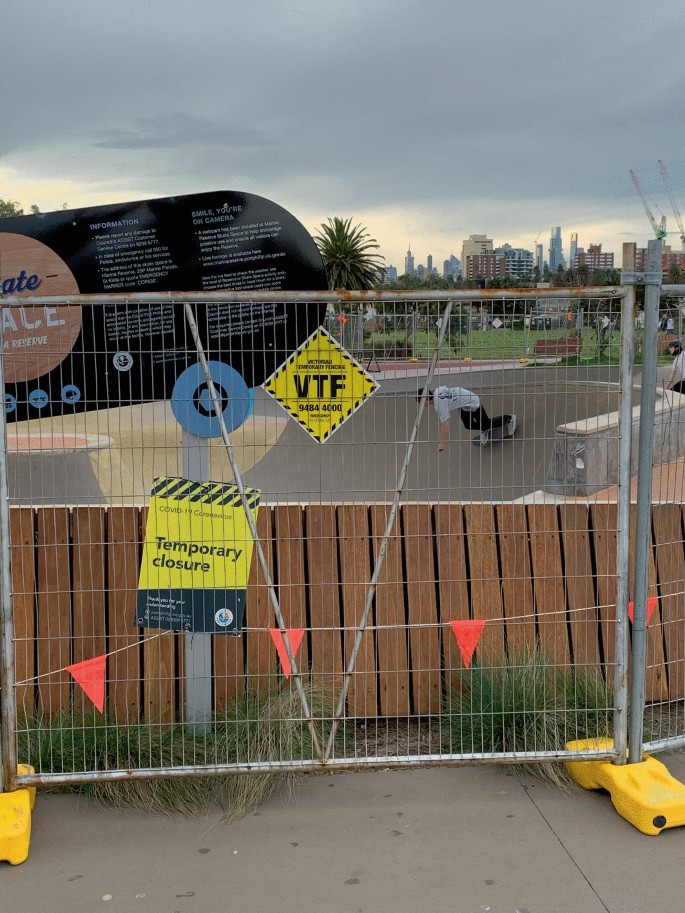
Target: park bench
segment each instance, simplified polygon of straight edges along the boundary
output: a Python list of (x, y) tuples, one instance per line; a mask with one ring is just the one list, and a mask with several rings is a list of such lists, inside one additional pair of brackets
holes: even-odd
[(565, 337), (554, 339), (538, 339), (535, 343), (533, 352), (535, 356), (548, 357), (559, 357), (580, 356), (582, 347), (582, 337)]

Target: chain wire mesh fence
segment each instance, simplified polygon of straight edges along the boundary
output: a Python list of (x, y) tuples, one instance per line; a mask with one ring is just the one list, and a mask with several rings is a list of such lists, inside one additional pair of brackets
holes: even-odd
[[(85, 335), (79, 381), (59, 348), (45, 347), (51, 387), (40, 384), (29, 343), (4, 350), (7, 520), (11, 545), (11, 648), (3, 652), (4, 757), (8, 782), (44, 784), (237, 772), (256, 773), (357, 766), (564, 759), (569, 742), (610, 735), (627, 702), (621, 694), (625, 619), (616, 619), (627, 543), (619, 502), (634, 472), (621, 441), (637, 438), (641, 390), (630, 374), (637, 344), (625, 348), (625, 289), (548, 289), (538, 292), (324, 294), (96, 296), (81, 308), (103, 309), (106, 330)], [(647, 713), (660, 720), (659, 738), (682, 733), (683, 521), (680, 503), (685, 397), (658, 389), (654, 457), (667, 503), (654, 506), (652, 565), (658, 606), (648, 629)], [(452, 413), (444, 448), (439, 450), (442, 423), (429, 392), (439, 387), (464, 388), (478, 398), (477, 408)], [(4, 301), (24, 340), (38, 313)], [(73, 303), (35, 299), (56, 322)], [(31, 764), (35, 773), (13, 774), (15, 762)], [(616, 757), (621, 745), (600, 749), (599, 756)]]

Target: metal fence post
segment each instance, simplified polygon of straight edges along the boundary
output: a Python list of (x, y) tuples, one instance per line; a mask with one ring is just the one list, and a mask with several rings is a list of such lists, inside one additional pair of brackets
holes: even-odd
[(648, 241), (647, 271), (644, 275), (645, 288), (643, 353), (638, 462), (634, 581), (634, 616), (632, 632), (632, 676), (630, 692), (629, 763), (638, 763), (642, 760), (646, 670), (647, 605), (651, 527), (653, 450), (657, 371), (658, 317), (662, 271), (662, 240)]
[[(190, 723), (203, 724), (209, 723), (212, 716), (212, 634), (191, 632), (184, 634), (185, 668), (185, 701), (186, 721)], [(183, 477), (192, 481), (203, 482), (209, 481), (209, 440), (197, 436), (182, 428), (182, 437)]]
[(18, 764), (15, 735), (17, 727), (14, 652), (14, 634), (10, 561), (11, 553), (9, 499), (7, 471), (7, 450), (4, 369), (2, 349), (2, 334), (0, 329), (0, 794), (10, 785), (17, 774)]
[[(629, 595), (631, 474), (632, 444), (632, 403), (635, 325), (634, 318), (635, 301), (634, 274), (636, 255), (636, 244), (627, 242), (623, 247), (623, 259), (622, 263), (625, 286), (625, 294), (621, 303), (620, 398), (620, 427), (617, 511), (618, 515), (616, 549), (617, 586), (616, 597), (615, 661), (614, 680), (614, 748), (618, 751), (617, 764), (626, 764), (627, 755), (628, 685), (627, 673), (628, 667), (629, 637), (627, 610)], [(582, 308), (580, 318), (582, 328)]]

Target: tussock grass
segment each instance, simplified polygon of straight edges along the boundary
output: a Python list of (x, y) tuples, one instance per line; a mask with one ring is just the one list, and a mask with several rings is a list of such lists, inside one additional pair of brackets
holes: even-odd
[[(444, 744), (453, 753), (525, 752), (563, 750), (569, 741), (610, 736), (613, 726), (613, 692), (599, 671), (570, 666), (558, 667), (537, 651), (532, 656), (508, 661), (498, 668), (486, 668), (476, 665), (460, 672), (446, 699), (441, 721)], [(574, 786), (561, 762), (526, 762), (522, 769), (547, 782), (565, 788)]]
[[(160, 775), (143, 779), (106, 780), (81, 784), (77, 789), (108, 805), (132, 807), (154, 813), (191, 816), (205, 813), (218, 804), (224, 811), (223, 821), (240, 818), (297, 775), (291, 772), (238, 773), (209, 775), (201, 773), (203, 767), (231, 764), (251, 765), (278, 760), (297, 761), (314, 758), (311, 734), (302, 714), (301, 702), (292, 682), (245, 696), (228, 711), (205, 725), (157, 725), (146, 722), (125, 726), (96, 715), (77, 719), (69, 713), (51, 721), (33, 718), (19, 732), (19, 758), (42, 772), (75, 772), (148, 769), (157, 771), (169, 768), (188, 767), (200, 768), (194, 775), (167, 777)], [(308, 681), (305, 690), (320, 745), (328, 735), (322, 723), (332, 719), (334, 694), (322, 685)], [(340, 738), (345, 739), (345, 729), (340, 730)]]

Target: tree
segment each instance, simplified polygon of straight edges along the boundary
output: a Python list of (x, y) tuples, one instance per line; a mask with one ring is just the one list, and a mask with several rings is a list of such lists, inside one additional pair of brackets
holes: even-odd
[[(18, 202), (0, 199), (0, 218), (15, 216), (24, 215), (24, 211)], [(31, 213), (35, 215), (40, 213), (40, 208), (35, 204), (31, 204), (30, 209)], [(66, 209), (66, 203), (64, 207)]]
[(0, 199), (0, 218), (15, 216), (24, 214), (24, 212), (20, 205), (16, 202)]
[(682, 273), (681, 269), (676, 262), (669, 266), (668, 274), (669, 282), (673, 284), (680, 284), (682, 280)]
[(344, 219), (333, 217), (321, 225), (319, 234), (314, 236), (325, 266), (329, 289), (340, 289), (361, 290), (373, 288), (379, 283), (379, 275), (385, 263), (383, 256), (373, 252), (380, 246), (361, 225), (352, 226), (352, 218)]

